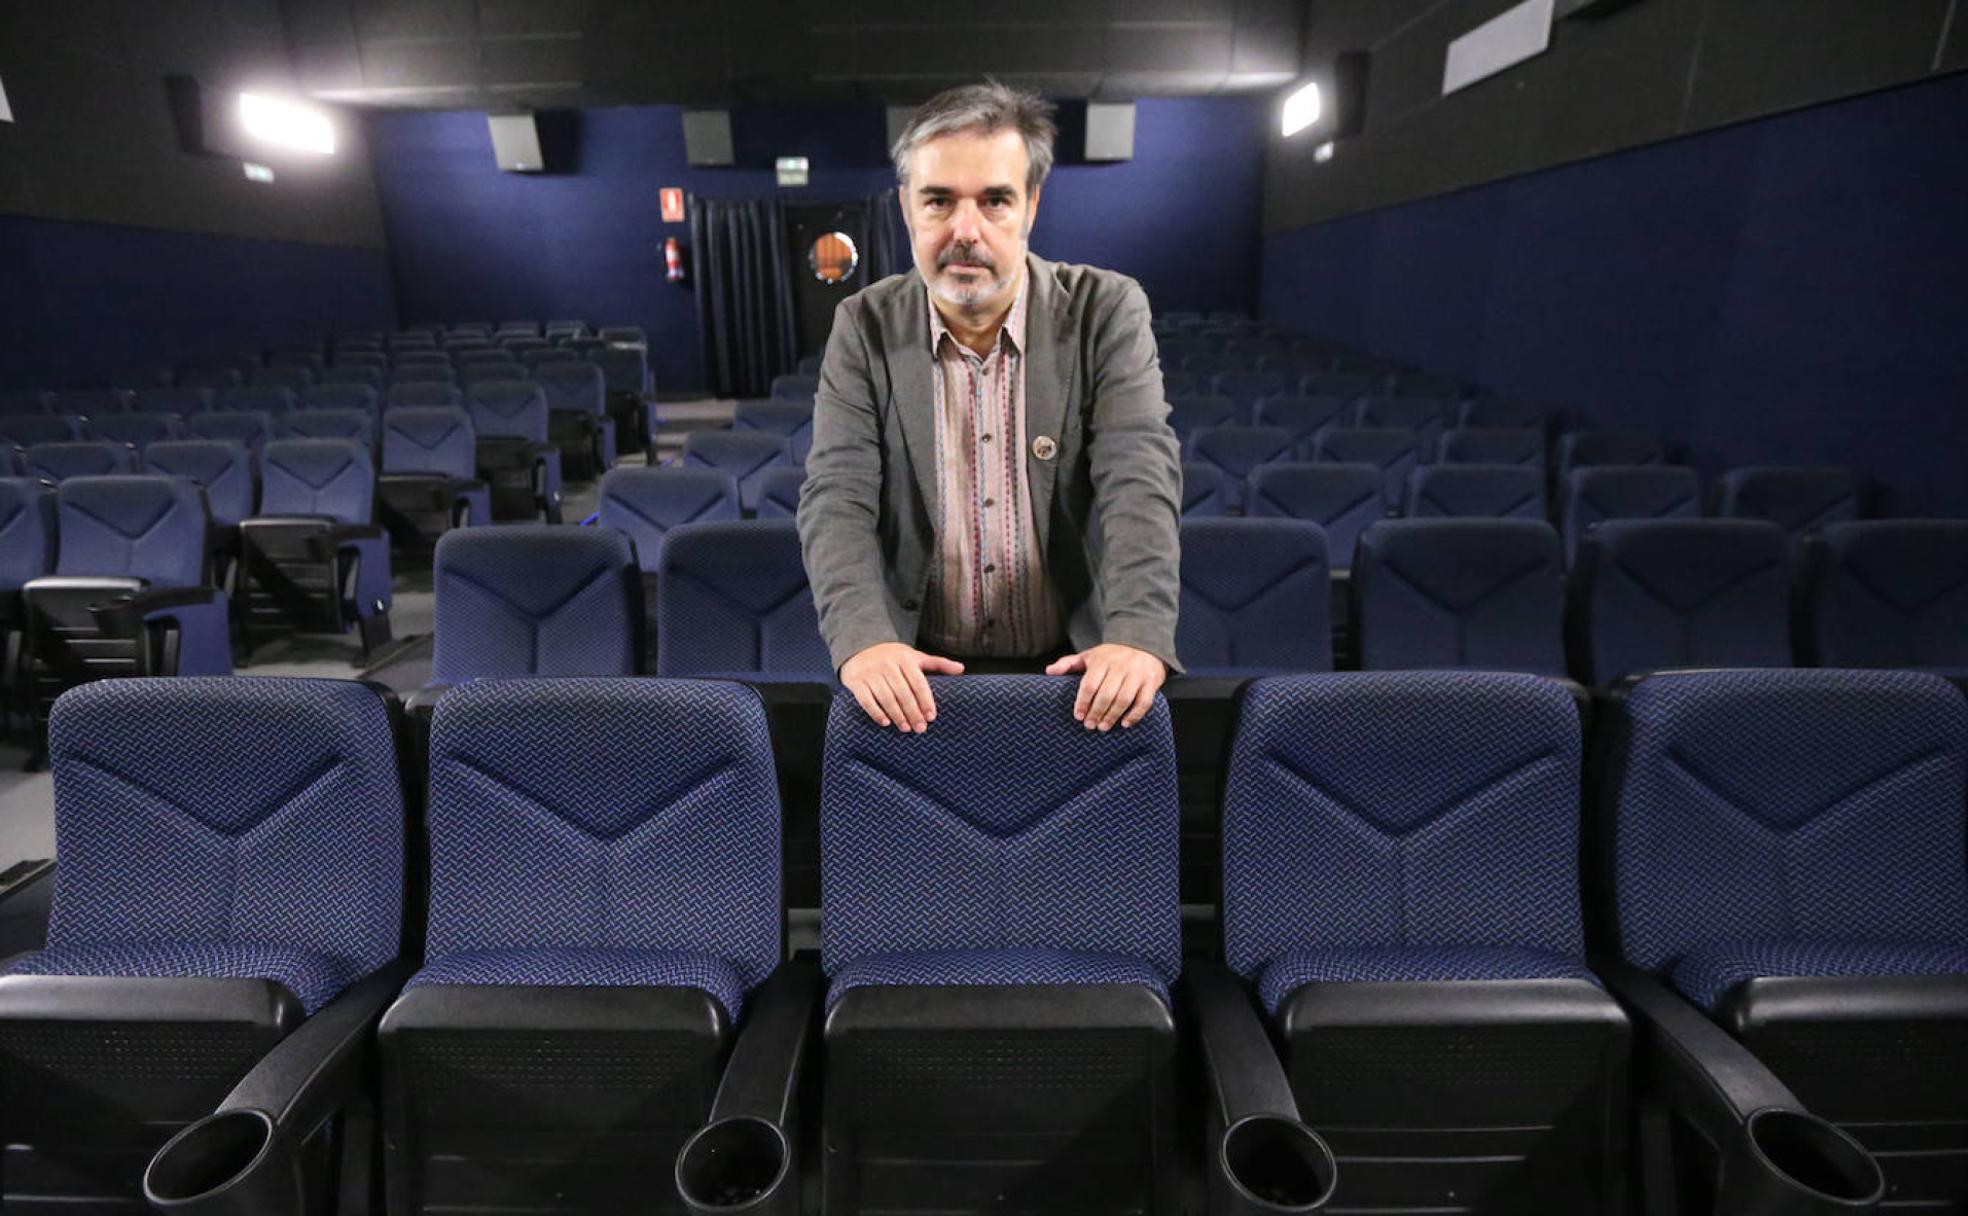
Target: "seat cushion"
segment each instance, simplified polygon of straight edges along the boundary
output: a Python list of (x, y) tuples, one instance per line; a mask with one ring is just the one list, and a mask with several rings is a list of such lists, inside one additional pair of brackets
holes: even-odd
[(1525, 947), (1428, 945), (1298, 949), (1290, 951), (1269, 962), (1259, 977), (1259, 995), (1267, 1011), (1274, 1015), (1296, 990), (1310, 983), (1381, 983), (1561, 979), (1599, 982), (1582, 959), (1557, 952)]
[(1737, 983), (1760, 977), (1822, 977), (1968, 975), (1968, 946), (1911, 942), (1755, 941), (1722, 943), (1700, 947), (1681, 956), (1673, 963), (1668, 977), (1675, 988), (1692, 1001), (1713, 1013)]
[(942, 950), (865, 955), (841, 967), (833, 976), (828, 996), (830, 1008), (847, 990), (867, 986), (985, 986), (1098, 985), (1137, 984), (1150, 988), (1165, 1004), (1168, 1000), (1167, 984), (1148, 961), (1120, 954), (1030, 948), (1026, 949)]
[(19, 958), (7, 971), (16, 975), (188, 978), (264, 979), (283, 985), (310, 1016), (359, 977), (356, 963), (294, 947), (252, 943), (177, 940), (131, 943), (86, 944), (48, 948)]
[(733, 1024), (741, 1017), (744, 987), (735, 968), (721, 958), (697, 952), (615, 948), (521, 948), (455, 951), (433, 957), (406, 983), (406, 990), (425, 985), (576, 987), (693, 987), (710, 994), (722, 1004)]

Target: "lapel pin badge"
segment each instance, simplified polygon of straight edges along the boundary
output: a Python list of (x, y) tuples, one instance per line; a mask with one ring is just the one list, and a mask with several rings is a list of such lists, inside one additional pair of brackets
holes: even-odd
[(1052, 437), (1042, 435), (1035, 438), (1031, 445), (1032, 453), (1038, 460), (1047, 461), (1053, 460), (1057, 453), (1058, 445)]

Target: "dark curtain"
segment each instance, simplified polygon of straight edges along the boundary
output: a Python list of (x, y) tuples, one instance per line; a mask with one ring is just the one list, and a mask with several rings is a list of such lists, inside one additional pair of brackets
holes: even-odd
[(851, 234), (864, 259), (865, 276), (861, 281), (863, 285), (870, 285), (909, 266), (904, 227), (901, 218), (896, 190), (885, 190), (865, 198), (859, 210), (859, 230)]
[(734, 201), (694, 198), (691, 204), (691, 269), (703, 343), (704, 364), (710, 391), (721, 397), (765, 397), (772, 377), (794, 366), (798, 358), (795, 314), (791, 280), (792, 264), (784, 207), (778, 200)]

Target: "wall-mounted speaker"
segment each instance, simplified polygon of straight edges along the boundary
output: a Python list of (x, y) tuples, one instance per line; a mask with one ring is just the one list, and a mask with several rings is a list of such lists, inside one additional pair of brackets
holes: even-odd
[(686, 110), (682, 112), (687, 164), (694, 166), (731, 166), (735, 164), (730, 110), (717, 109), (713, 110)]
[(545, 165), (537, 126), (533, 114), (489, 115), (488, 122), (491, 140), (498, 167), (507, 172), (543, 172)]
[(1135, 104), (1131, 102), (1119, 103), (1089, 102), (1086, 107), (1086, 130), (1084, 159), (1089, 162), (1107, 162), (1126, 161), (1132, 158), (1135, 127)]
[(916, 111), (916, 107), (891, 105), (886, 107), (887, 146), (891, 151), (908, 126)]
[(1346, 51), (1338, 54), (1333, 68), (1332, 113), (1330, 138), (1344, 138), (1358, 135), (1365, 130), (1371, 55), (1366, 51)]

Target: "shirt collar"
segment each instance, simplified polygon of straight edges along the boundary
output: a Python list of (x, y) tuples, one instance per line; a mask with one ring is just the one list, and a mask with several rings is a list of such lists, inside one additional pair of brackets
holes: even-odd
[[(1011, 308), (1000, 329), (998, 343), (1000, 347), (1007, 343), (1022, 356), (1025, 346), (1027, 309), (1032, 277), (1028, 266), (1023, 272), (1023, 277)], [(926, 284), (924, 289), (930, 326), (930, 344), (932, 356), (939, 352), (945, 335), (953, 342), (957, 342), (942, 320)]]

